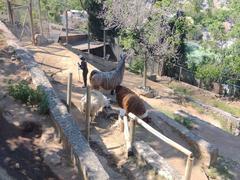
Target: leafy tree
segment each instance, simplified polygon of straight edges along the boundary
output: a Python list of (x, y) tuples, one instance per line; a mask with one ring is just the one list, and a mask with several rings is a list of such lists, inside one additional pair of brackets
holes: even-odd
[[(179, 13), (175, 16), (171, 18), (172, 14), (177, 14), (174, 5), (173, 7), (173, 2), (167, 0), (163, 1), (157, 1), (155, 5), (151, 4), (150, 6), (143, 0), (139, 1), (119, 0), (111, 0), (113, 1), (108, 1), (104, 4), (103, 15), (106, 25), (111, 26), (117, 27), (120, 31), (120, 35), (122, 36), (121, 44), (125, 46), (123, 47), (128, 49), (133, 50), (134, 54), (139, 55), (144, 58), (145, 70), (148, 59), (155, 59), (155, 61), (162, 62), (166, 59), (170, 60), (172, 59), (176, 60), (176, 59), (180, 60), (184, 50), (182, 44), (184, 38), (185, 38), (183, 25), (185, 21), (184, 16)], [(146, 73), (144, 73), (144, 86), (146, 86)]]

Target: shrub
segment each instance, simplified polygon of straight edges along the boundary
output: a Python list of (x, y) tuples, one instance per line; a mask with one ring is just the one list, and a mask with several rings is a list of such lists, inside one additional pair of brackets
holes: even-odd
[(144, 65), (144, 61), (141, 59), (137, 57), (137, 58), (133, 60), (133, 61), (129, 66), (129, 71), (137, 74), (142, 74), (143, 73)]
[(196, 77), (200, 79), (203, 82), (207, 89), (211, 89), (212, 88), (212, 84), (213, 82), (217, 82), (218, 81), (220, 77), (221, 71), (218, 65), (212, 64), (205, 64), (207, 65), (203, 65), (197, 68), (196, 75)]
[(39, 85), (36, 90), (32, 89), (28, 84), (26, 81), (22, 81), (17, 84), (10, 84), (8, 88), (9, 94), (11, 96), (17, 99), (26, 104), (28, 104), (32, 106), (36, 105), (40, 114), (47, 114), (48, 112), (48, 105), (47, 96), (40, 87)]
[(192, 121), (190, 119), (181, 117), (177, 115), (174, 115), (174, 120), (175, 120), (184, 126), (189, 129), (192, 129), (194, 125)]

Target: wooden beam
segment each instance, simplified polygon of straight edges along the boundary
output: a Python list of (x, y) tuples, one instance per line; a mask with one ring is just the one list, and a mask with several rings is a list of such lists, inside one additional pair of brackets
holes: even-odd
[(192, 152), (187, 149), (184, 147), (175, 142), (162, 134), (155, 129), (153, 128), (142, 120), (135, 115), (131, 113), (128, 114), (128, 115), (131, 119), (135, 119), (137, 123), (143, 127), (151, 133), (155, 135), (157, 137), (173, 147), (180, 151), (188, 156), (192, 156)]

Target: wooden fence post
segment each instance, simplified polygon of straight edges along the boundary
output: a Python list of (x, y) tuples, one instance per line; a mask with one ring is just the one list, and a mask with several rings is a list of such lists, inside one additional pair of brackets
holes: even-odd
[(143, 79), (143, 88), (146, 88), (147, 78), (147, 60), (146, 59), (147, 57), (145, 52), (144, 66)]
[(7, 4), (8, 18), (9, 21), (13, 26), (14, 22), (13, 17), (13, 13), (12, 9), (11, 2), (10, 0), (7, 0)]
[(68, 79), (67, 90), (67, 102), (68, 112), (70, 112), (71, 108), (71, 100), (72, 86), (72, 73), (69, 73)]
[(33, 45), (36, 45), (34, 35), (34, 26), (33, 21), (32, 6), (32, 0), (30, 0), (29, 3), (29, 15), (30, 19), (31, 31), (32, 41)]
[(180, 67), (179, 75), (179, 79), (177, 80), (181, 81), (182, 69), (182, 67)]
[(65, 22), (66, 20), (65, 24), (66, 36), (66, 44), (68, 44), (68, 12), (69, 11), (65, 10)]
[(130, 152), (128, 152), (128, 156), (134, 155), (133, 154), (133, 145), (135, 138), (135, 132), (136, 120), (131, 118), (130, 121), (129, 125), (130, 129), (130, 134), (129, 138), (130, 144), (130, 149), (129, 147)]
[(90, 117), (91, 101), (91, 95), (90, 88), (91, 87), (87, 86), (87, 99), (86, 114), (86, 138), (89, 143), (90, 129), (90, 123), (91, 119)]
[(39, 16), (40, 28), (40, 32), (42, 36), (43, 34), (43, 30), (42, 17), (41, 7), (41, 3), (40, 0), (38, 0), (38, 8)]
[(88, 52), (90, 55), (90, 30), (89, 21), (88, 24)]
[(104, 43), (103, 52), (103, 57), (105, 61), (106, 59), (106, 31), (104, 27), (103, 32)]
[(188, 156), (186, 167), (185, 172), (184, 180), (190, 180), (191, 179), (191, 175), (193, 163), (194, 158), (192, 156)]
[(178, 81), (181, 81), (182, 71), (182, 67), (180, 67), (178, 79)]

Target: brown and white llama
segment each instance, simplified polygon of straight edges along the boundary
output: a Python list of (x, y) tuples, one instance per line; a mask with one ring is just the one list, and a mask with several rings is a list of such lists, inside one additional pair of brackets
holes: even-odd
[(120, 85), (116, 87), (116, 99), (119, 106), (125, 110), (126, 110), (126, 113), (128, 113), (130, 112), (134, 114), (145, 121), (145, 122), (149, 122), (150, 118), (148, 116), (148, 112), (146, 109), (143, 101), (139, 96), (129, 89), (123, 86), (120, 86)]

